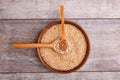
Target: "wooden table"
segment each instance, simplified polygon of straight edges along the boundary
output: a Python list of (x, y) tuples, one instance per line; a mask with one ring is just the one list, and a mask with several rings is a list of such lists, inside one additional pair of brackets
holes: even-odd
[[(120, 8), (120, 4), (119, 6), (120, 0), (60, 0), (7, 0), (0, 0), (0, 80), (120, 80)], [(55, 73), (45, 68), (41, 62), (40, 62), (37, 54), (36, 49), (15, 49), (12, 47), (12, 43), (15, 42), (37, 42), (37, 38), (43, 28), (47, 25), (53, 21), (59, 20), (60, 16), (59, 15), (59, 7), (60, 5), (64, 5), (65, 9), (65, 16), (66, 20), (74, 21), (75, 22), (82, 26), (88, 34), (91, 44), (91, 53), (89, 58), (87, 62), (82, 68), (75, 72), (68, 74), (61, 74)]]

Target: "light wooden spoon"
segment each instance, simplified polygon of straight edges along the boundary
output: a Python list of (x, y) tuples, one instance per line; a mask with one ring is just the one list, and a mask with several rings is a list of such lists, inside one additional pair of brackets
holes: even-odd
[[(69, 53), (71, 51), (71, 47), (69, 47), (66, 51), (62, 51), (59, 46), (60, 41), (61, 43), (60, 39), (55, 40), (54, 42), (46, 44), (40, 43), (13, 43), (13, 47), (16, 48), (51, 48), (58, 53), (63, 54)], [(69, 45), (71, 46), (70, 42)]]

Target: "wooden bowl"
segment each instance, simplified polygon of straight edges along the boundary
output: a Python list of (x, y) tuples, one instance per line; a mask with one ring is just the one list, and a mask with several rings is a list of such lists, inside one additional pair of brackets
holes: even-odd
[[(65, 24), (69, 24), (73, 25), (81, 31), (85, 37), (87, 44), (87, 49), (85, 57), (81, 63), (76, 67), (72, 69), (65, 71), (58, 70), (51, 67), (46, 63), (41, 55), (40, 48), (37, 48), (37, 50), (39, 58), (41, 61), (45, 66), (46, 67), (51, 70), (55, 72), (62, 73), (69, 73), (77, 70), (83, 66), (87, 60), (90, 53), (90, 44), (89, 39), (86, 33), (82, 28), (80, 28), (82, 27), (77, 24), (73, 22), (69, 21), (66, 21), (65, 19)], [(45, 27), (44, 29), (40, 34), (38, 38), (38, 43), (42, 43), (41, 42), (42, 37), (47, 30), (53, 26), (61, 23), (61, 21), (57, 21), (53, 22)]]

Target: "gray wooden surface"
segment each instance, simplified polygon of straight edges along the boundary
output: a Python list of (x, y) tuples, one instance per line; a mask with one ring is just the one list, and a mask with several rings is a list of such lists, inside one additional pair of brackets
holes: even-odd
[(0, 80), (119, 80), (120, 76), (119, 78), (120, 72), (98, 72), (100, 73), (96, 72), (82, 72), (80, 73), (76, 73), (64, 74), (50, 73), (18, 73), (4, 74), (0, 74)]
[[(0, 80), (120, 80), (120, 27), (120, 11), (119, 6), (120, 0), (0, 0), (0, 54)], [(43, 66), (38, 57), (36, 49), (15, 49), (12, 47), (12, 43), (15, 42), (37, 42), (37, 38), (40, 33), (45, 26), (54, 21), (59, 20), (59, 7), (62, 3), (65, 7), (65, 17), (66, 19), (77, 23), (83, 27), (88, 34), (91, 44), (91, 53), (89, 58), (87, 62), (82, 68), (75, 72), (68, 74), (62, 74), (54, 73)], [(22, 19), (20, 20), (15, 20), (17, 19)], [(25, 19), (27, 20), (22, 20)]]
[(66, 18), (120, 18), (120, 0), (0, 0), (0, 19), (4, 19), (2, 18), (9, 19), (13, 19), (17, 18), (20, 19), (41, 18), (59, 18), (59, 7), (60, 5), (64, 5), (65, 7), (65, 14)]

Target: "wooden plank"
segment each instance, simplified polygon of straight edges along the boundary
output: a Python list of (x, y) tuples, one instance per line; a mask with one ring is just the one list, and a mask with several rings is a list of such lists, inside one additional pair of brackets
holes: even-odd
[[(41, 62), (39, 60), (37, 54), (36, 49), (15, 49), (12, 47), (12, 43), (15, 42), (36, 42), (37, 40), (37, 38), (42, 29), (48, 24), (56, 20), (0, 20), (0, 72), (50, 72), (49, 70), (45, 68)], [(91, 54), (86, 64), (80, 69), (77, 71), (120, 71), (120, 53), (119, 55), (120, 49), (120, 21), (119, 19), (109, 20), (95, 20), (90, 19), (88, 20), (70, 20), (76, 22), (82, 26), (87, 32), (90, 38), (91, 44)]]
[(38, 18), (42, 19), (43, 18), (58, 18), (60, 17), (59, 10), (60, 5), (64, 5), (65, 7), (65, 17), (68, 18), (120, 18), (120, 8), (119, 10), (120, 4), (119, 6), (120, 0), (59, 0), (61, 1), (57, 0), (0, 0), (0, 19), (25, 19)]
[(4, 74), (0, 74), (0, 80), (119, 80), (120, 78), (120, 72), (98, 72), (100, 73), (96, 72), (82, 72), (80, 73), (75, 73), (67, 74), (63, 74), (49, 73), (16, 73)]

